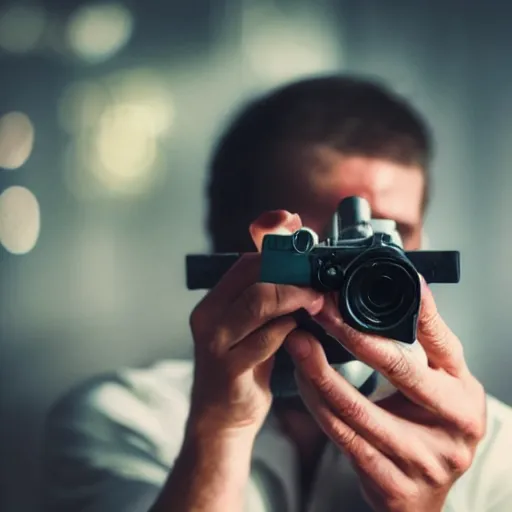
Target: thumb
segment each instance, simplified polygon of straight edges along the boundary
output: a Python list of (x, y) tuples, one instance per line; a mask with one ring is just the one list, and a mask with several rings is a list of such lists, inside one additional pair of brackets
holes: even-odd
[(249, 230), (254, 243), (258, 251), (261, 251), (264, 236), (268, 234), (280, 234), (287, 235), (291, 234), (302, 227), (302, 222), (298, 214), (293, 214), (284, 210), (274, 210), (266, 212), (261, 215), (250, 225)]

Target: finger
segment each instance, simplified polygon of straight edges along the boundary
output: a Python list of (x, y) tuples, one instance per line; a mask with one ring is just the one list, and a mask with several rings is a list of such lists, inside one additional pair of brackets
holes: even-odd
[(226, 309), (221, 318), (217, 320), (212, 342), (216, 353), (224, 353), (235, 345), (268, 322), (282, 316), (288, 315), (300, 309), (304, 309), (311, 315), (317, 314), (323, 306), (324, 298), (322, 294), (311, 289), (298, 287), (290, 285), (278, 285), (270, 283), (256, 283), (245, 289), (235, 301)]
[(258, 250), (261, 251), (264, 236), (271, 233), (288, 235), (301, 228), (302, 224), (301, 220), (298, 214), (293, 214), (284, 210), (274, 210), (272, 211), (266, 212), (259, 217), (250, 225), (249, 230), (254, 243)]
[(292, 316), (287, 316), (270, 321), (262, 327), (253, 332), (230, 350), (227, 357), (231, 362), (230, 366), (236, 374), (242, 373), (249, 369), (253, 368), (270, 359), (280, 347), (286, 338), (293, 330), (297, 328), (297, 324)]
[(463, 405), (457, 402), (457, 398), (460, 394), (460, 382), (450, 375), (438, 372), (429, 367), (425, 361), (424, 355), (413, 349), (408, 345), (402, 344), (376, 336), (368, 335), (355, 330), (338, 318), (334, 331), (329, 331), (335, 336), (342, 341), (344, 346), (359, 360), (378, 371), (383, 376), (410, 400), (420, 406), (425, 408), (435, 415), (451, 422), (458, 421)]
[(304, 403), (323, 431), (344, 453), (359, 473), (373, 481), (387, 493), (392, 491), (393, 485), (404, 485), (407, 481), (407, 477), (399, 467), (389, 458), (343, 421), (337, 418), (330, 408), (319, 396), (315, 389), (299, 375), (296, 376), (297, 384)]
[(389, 503), (409, 503), (416, 500), (418, 492), (415, 481), (402, 475), (393, 473), (380, 472), (375, 476), (369, 477), (366, 471), (353, 463), (354, 470), (358, 477), (360, 490), (363, 499), (370, 505), (371, 509), (376, 511), (389, 510)]
[(454, 376), (459, 375), (467, 369), (464, 357), (463, 346), (444, 321), (438, 312), (432, 292), (423, 277), (420, 276), (421, 286), (421, 303), (418, 321), (418, 340), (423, 347), (426, 353), (431, 366), (437, 368), (441, 368)]
[[(420, 476), (433, 482), (441, 482), (446, 472), (442, 461), (432, 457), (432, 438), (425, 442), (425, 434), (424, 423), (420, 429), (414, 423), (410, 415), (400, 418), (372, 403), (329, 366), (320, 344), (316, 342), (317, 346), (312, 342), (311, 353), (315, 363), (310, 362), (307, 368), (298, 369), (296, 378), (300, 392), (308, 408), (330, 438), (347, 452), (355, 464), (368, 473), (368, 468), (364, 464), (369, 460), (360, 454), (368, 449), (364, 443), (368, 444), (389, 461), (399, 470), (395, 474), (414, 478)], [(446, 440), (438, 435), (434, 442), (446, 447)], [(290, 339), (296, 337), (300, 330), (295, 330), (287, 339), (287, 347)], [(313, 375), (318, 375), (323, 371), (326, 377), (314, 378)], [(463, 464), (466, 460), (461, 456), (458, 461)], [(409, 403), (409, 409), (418, 407)], [(376, 454), (376, 464), (381, 458)], [(438, 421), (432, 427), (437, 427)]]
[[(261, 256), (256, 253), (246, 253), (226, 273), (217, 284), (200, 302), (193, 311), (190, 321), (193, 331), (203, 331), (209, 328), (236, 297), (240, 295), (244, 289), (259, 281), (261, 266)], [(261, 216), (251, 225), (251, 229), (257, 239), (262, 239), (267, 234), (291, 234), (297, 222), (296, 216), (284, 211), (275, 211)]]
[[(297, 383), (304, 399), (315, 418), (318, 414), (323, 417), (322, 421), (332, 440), (344, 447), (345, 435), (357, 436), (368, 443), (391, 461), (404, 474), (412, 476), (419, 475), (433, 482), (442, 482), (446, 473), (445, 462), (432, 458), (432, 438), (428, 443), (424, 442), (426, 421), (421, 421), (422, 428), (418, 428), (412, 420), (415, 416), (420, 422), (422, 415), (417, 413), (424, 410), (408, 402), (402, 396), (402, 412), (404, 417), (397, 416), (371, 402), (352, 386), (329, 365), (322, 347), (318, 341), (310, 338), (308, 333), (301, 335), (301, 330), (294, 330), (287, 338), (286, 347), (293, 357), (297, 370)], [(463, 451), (464, 444), (459, 449), (448, 452), (448, 465), (462, 469), (468, 460), (468, 451)], [(452, 439), (449, 444), (438, 431), (433, 443), (439, 443), (439, 454), (441, 449), (454, 444)], [(438, 426), (439, 420), (434, 417), (433, 429)], [(428, 419), (432, 422), (432, 415)]]
[(258, 281), (261, 266), (260, 261), (260, 255), (256, 253), (243, 255), (229, 270), (221, 279), (213, 289), (199, 302), (190, 315), (190, 325), (194, 339), (208, 337), (219, 318), (227, 307), (249, 286)]
[(394, 416), (369, 400), (328, 364), (324, 350), (318, 341), (309, 334), (297, 329), (288, 336), (285, 346), (294, 361), (298, 373), (298, 377), (305, 386), (307, 391), (311, 388), (314, 392), (311, 396), (322, 400), (333, 413), (355, 432), (396, 462), (410, 459), (411, 455), (410, 450), (411, 444), (405, 439), (409, 436), (406, 423), (400, 418)]

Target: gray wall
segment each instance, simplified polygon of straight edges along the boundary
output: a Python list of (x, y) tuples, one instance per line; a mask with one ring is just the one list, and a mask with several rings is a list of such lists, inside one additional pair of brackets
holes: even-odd
[[(187, 252), (205, 250), (203, 189), (205, 164), (215, 133), (231, 108), (249, 94), (295, 76), (338, 69), (379, 76), (415, 101), (432, 123), (438, 143), (434, 196), (426, 224), (434, 248), (456, 248), (462, 250), (463, 278), (459, 286), (435, 289), (442, 313), (464, 343), (469, 363), (491, 393), (512, 404), (508, 360), (512, 358), (508, 321), (511, 302), (509, 262), (512, 249), (508, 236), (512, 205), (508, 198), (512, 183), (508, 167), (512, 152), (510, 80), (512, 71), (509, 60), (512, 38), (507, 22), (510, 6), (470, 7), (460, 2), (317, 2), (307, 10), (307, 2), (227, 1), (213, 9), (207, 2), (196, 1), (180, 7), (153, 2), (134, 8), (136, 23), (131, 43), (109, 61), (91, 65), (46, 47), (26, 55), (0, 54), (0, 115), (13, 109), (27, 112), (35, 126), (35, 149), (22, 169), (0, 173), (0, 192), (11, 185), (25, 185), (37, 196), (41, 210), (41, 233), (35, 249), (23, 257), (0, 252), (0, 509), (8, 511), (34, 510), (37, 496), (40, 428), (48, 406), (71, 386), (92, 375), (127, 365), (144, 365), (159, 358), (188, 357), (191, 353), (187, 316), (200, 294), (185, 291), (182, 259)], [(85, 133), (66, 133), (59, 123), (59, 107), (70, 85), (81, 79), (102, 87), (106, 77), (142, 67), (153, 71), (174, 105), (174, 124), (159, 140), (158, 159), (152, 167), (157, 180), (141, 195), (129, 195), (100, 186), (91, 174), (95, 164), (85, 145), (85, 158), (70, 157), (70, 148), (82, 142)], [(46, 2), (48, 13), (56, 20), (66, 20), (73, 2)], [(267, 6), (264, 13), (253, 6)]]

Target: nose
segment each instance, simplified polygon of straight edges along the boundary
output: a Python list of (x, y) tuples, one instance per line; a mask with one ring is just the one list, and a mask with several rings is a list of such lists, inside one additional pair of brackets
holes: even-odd
[(349, 173), (340, 180), (339, 187), (337, 191), (337, 203), (350, 196), (356, 196), (365, 199), (369, 204), (372, 209), (377, 202), (393, 187), (393, 178), (390, 170), (386, 168), (380, 168), (369, 166), (364, 169), (359, 169), (359, 172), (351, 174)]

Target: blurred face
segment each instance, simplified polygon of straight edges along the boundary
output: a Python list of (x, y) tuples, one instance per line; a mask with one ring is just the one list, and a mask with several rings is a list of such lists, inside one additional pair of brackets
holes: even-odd
[(418, 167), (412, 167), (377, 158), (358, 156), (343, 156), (330, 149), (322, 149), (319, 156), (324, 165), (314, 171), (303, 169), (295, 173), (292, 179), (288, 180), (288, 189), (290, 193), (290, 206), (295, 210), (291, 213), (299, 213), (304, 225), (316, 231), (322, 239), (340, 200), (349, 196), (359, 196), (365, 198), (371, 206), (373, 218), (390, 219), (396, 222), (406, 250), (414, 250), (420, 248), (422, 227), (422, 202), (424, 183), (422, 170)]

